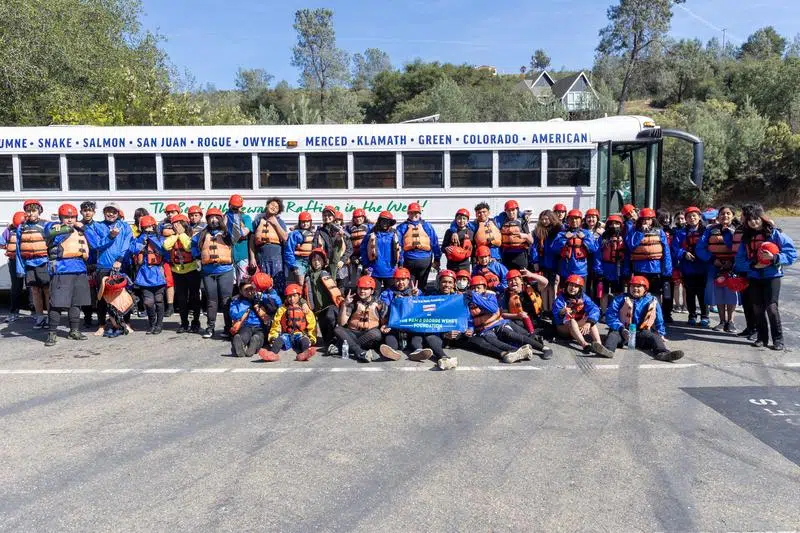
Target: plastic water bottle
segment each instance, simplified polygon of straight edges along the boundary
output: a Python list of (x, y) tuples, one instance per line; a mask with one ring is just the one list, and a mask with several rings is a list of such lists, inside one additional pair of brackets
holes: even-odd
[(349, 357), (349, 345), (347, 341), (345, 340), (342, 345), (341, 349), (340, 358), (344, 359), (348, 359)]
[(636, 346), (636, 336), (637, 328), (635, 323), (631, 323), (628, 327), (628, 334), (627, 349), (631, 350), (635, 350)]

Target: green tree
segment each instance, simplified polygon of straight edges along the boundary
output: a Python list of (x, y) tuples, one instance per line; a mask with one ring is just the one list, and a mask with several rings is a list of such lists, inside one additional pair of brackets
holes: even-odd
[(319, 101), (320, 115), (324, 119), (326, 115), (325, 100), (328, 89), (344, 82), (348, 78), (347, 61), (347, 54), (336, 46), (335, 32), (332, 21), (333, 13), (330, 9), (303, 9), (296, 12), (294, 27), (297, 33), (297, 43), (293, 48), (293, 58), (291, 64), (301, 69), (301, 84), (305, 88), (316, 92)]
[(625, 71), (619, 95), (617, 114), (623, 113), (632, 75), (643, 56), (654, 43), (661, 41), (669, 29), (673, 5), (682, 3), (686, 0), (619, 0), (619, 4), (608, 8), (607, 15), (610, 23), (598, 33), (601, 39), (597, 48), (598, 54), (609, 55), (618, 55), (625, 58)]
[(547, 55), (543, 49), (537, 49), (534, 53), (531, 58), (530, 65), (531, 70), (538, 72), (545, 70), (550, 66), (551, 62), (551, 58)]
[(389, 56), (386, 52), (376, 48), (368, 48), (363, 55), (358, 53), (353, 56), (353, 62), (352, 87), (357, 90), (372, 88), (377, 75), (383, 72), (393, 70)]
[(711, 60), (698, 39), (691, 40), (681, 40), (671, 45), (667, 51), (665, 58), (665, 63), (667, 78), (671, 83), (669, 101), (679, 103), (688, 98), (703, 97), (700, 93), (700, 87), (711, 73)]
[(354, 91), (339, 87), (335, 87), (330, 92), (328, 99), (328, 106), (326, 122), (338, 124), (355, 124), (362, 123), (364, 119), (364, 111), (360, 105), (357, 93)]
[(787, 40), (779, 34), (771, 25), (760, 29), (748, 37), (747, 41), (741, 47), (738, 54), (739, 58), (747, 58), (759, 60), (764, 60), (773, 57), (782, 57), (787, 44)]

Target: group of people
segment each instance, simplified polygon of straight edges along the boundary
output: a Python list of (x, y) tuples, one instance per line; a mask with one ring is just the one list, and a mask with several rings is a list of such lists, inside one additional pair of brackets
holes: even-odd
[[(44, 345), (55, 346), (62, 313), (68, 314), (69, 340), (87, 339), (80, 326), (94, 327), (93, 314), (98, 315), (98, 335), (113, 337), (131, 333), (130, 316), (138, 306), (148, 319), (147, 334), (160, 335), (164, 317), (176, 312), (181, 316), (177, 333), (199, 333), (205, 338), (230, 338), (233, 354), (278, 361), (283, 350), (294, 350), (298, 361), (309, 360), (320, 347), (327, 354), (366, 360), (433, 359), (442, 370), (458, 365), (448, 348), (455, 347), (491, 356), (510, 363), (539, 356), (547, 360), (553, 355), (544, 338), (562, 337), (578, 344), (584, 351), (609, 358), (625, 342), (651, 351), (658, 360), (674, 361), (684, 354), (665, 345), (666, 326), (685, 304), (689, 326), (710, 327), (709, 309), (716, 305), (721, 322), (713, 330), (737, 334), (732, 314), (742, 304), (747, 327), (739, 333), (761, 346), (784, 347), (778, 302), (784, 267), (793, 263), (797, 255), (791, 239), (781, 232), (758, 205), (744, 205), (738, 215), (730, 205), (704, 212), (692, 206), (672, 217), (668, 211), (626, 205), (603, 222), (596, 208), (582, 212), (559, 203), (530, 222), (515, 200), (509, 200), (495, 217), (484, 201), (474, 207), (474, 219), (467, 208), (459, 209), (441, 239), (415, 202), (408, 206), (407, 219), (399, 223), (388, 210), (371, 223), (363, 209), (355, 209), (349, 222), (333, 205), (323, 208), (322, 223), (315, 228), (310, 212), (299, 213), (297, 220), (284, 221), (282, 199), (272, 197), (254, 219), (243, 212), (244, 198), (233, 194), (226, 209), (191, 207), (184, 214), (176, 203), (167, 205), (162, 221), (138, 208), (130, 225), (116, 202), (107, 203), (96, 221), (96, 203), (61, 204), (55, 221), (44, 221), (42, 203), (27, 199), (0, 238), (12, 275), (10, 322), (17, 318), (24, 287), (29, 289), (36, 317), (35, 327), (48, 330)], [(470, 315), (467, 331), (419, 333), (388, 327), (393, 300), (424, 294), (461, 295)], [(604, 340), (597, 325), (605, 321), (609, 331)], [(217, 315), (223, 313), (224, 329), (217, 331)], [(205, 311), (205, 329), (199, 322)]]

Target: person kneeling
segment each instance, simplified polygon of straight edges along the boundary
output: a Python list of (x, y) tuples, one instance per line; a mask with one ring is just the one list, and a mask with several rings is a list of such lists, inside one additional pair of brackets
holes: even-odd
[(262, 273), (257, 273), (253, 280), (243, 279), (239, 285), (239, 294), (231, 300), (229, 314), (233, 323), (230, 330), (233, 354), (238, 357), (250, 357), (256, 354), (264, 345), (265, 329), (269, 327), (272, 321), (272, 316), (281, 302), (276, 292), (272, 288), (272, 278)]
[(306, 302), (301, 299), (302, 287), (297, 284), (288, 284), (285, 290), (285, 302), (277, 311), (273, 320), (268, 337), (270, 351), (262, 350), (258, 353), (264, 361), (271, 362), (280, 360), (279, 352), (283, 349), (294, 349), (297, 354), (296, 361), (307, 361), (316, 354), (315, 345), (317, 341), (315, 333), (317, 324), (314, 314)]
[(637, 349), (652, 349), (655, 358), (662, 361), (674, 361), (683, 357), (683, 352), (678, 350), (669, 351), (664, 342), (665, 329), (661, 307), (656, 297), (647, 292), (649, 288), (649, 280), (643, 276), (633, 276), (629, 283), (629, 293), (617, 296), (608, 307), (606, 314), (606, 323), (609, 329), (609, 333), (604, 344), (606, 348), (613, 352), (617, 348), (628, 342), (630, 333), (629, 327), (631, 323), (636, 324), (635, 345)]
[[(578, 343), (585, 353), (593, 352), (604, 357), (613, 357), (613, 352), (609, 351), (602, 345), (598, 328), (596, 324), (600, 318), (600, 309), (583, 290), (585, 283), (584, 277), (574, 274), (567, 277), (564, 291), (559, 294), (553, 304), (552, 310), (557, 333), (562, 338), (572, 339)], [(585, 340), (587, 336), (592, 340), (591, 344)]]

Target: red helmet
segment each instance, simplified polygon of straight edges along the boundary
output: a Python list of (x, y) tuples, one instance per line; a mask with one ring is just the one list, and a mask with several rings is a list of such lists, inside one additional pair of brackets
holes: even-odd
[(486, 286), (487, 282), (485, 277), (480, 275), (475, 275), (477, 276), (472, 276), (470, 280), (470, 286), (472, 287), (480, 285), (482, 285)]
[(229, 199), (229, 205), (232, 207), (242, 207), (244, 203), (244, 200), (242, 196), (238, 194), (233, 194)]
[(469, 220), (470, 214), (470, 213), (468, 209), (464, 208), (459, 208), (461, 209), (458, 209), (455, 216), (457, 217), (460, 216), (466, 216)]
[(216, 216), (223, 217), (223, 214), (220, 209), (216, 208), (209, 208), (206, 213), (206, 218), (208, 218), (212, 216)]
[(43, 212), (43, 208), (42, 203), (37, 200), (33, 199), (29, 199), (24, 201), (23, 206), (23, 211), (27, 211), (28, 207), (32, 206), (33, 205), (38, 206), (39, 212)]
[(621, 212), (622, 216), (626, 216), (630, 214), (637, 209), (636, 208), (633, 204), (626, 204), (622, 207)]
[(519, 209), (519, 205), (517, 201), (515, 200), (509, 200), (505, 202), (504, 206), (504, 210)]
[(302, 293), (302, 289), (300, 285), (295, 283), (291, 283), (286, 286), (285, 291), (285, 296), (295, 295), (301, 295)]
[(600, 211), (595, 208), (591, 208), (586, 211), (585, 215), (586, 217), (591, 216), (595, 216), (599, 218), (600, 216)]
[(419, 203), (416, 202), (412, 202), (408, 207), (407, 209), (407, 213), (411, 213), (415, 212), (422, 213), (422, 209)]
[(698, 207), (694, 206), (690, 206), (685, 209), (684, 214), (685, 216), (691, 213), (697, 213), (697, 214), (702, 216), (701, 210)]
[(62, 204), (58, 210), (58, 215), (61, 217), (78, 217), (78, 210), (74, 205), (70, 204)]
[(381, 212), (380, 211), (379, 218), (383, 218), (388, 220), (393, 221), (395, 220), (393, 214), (389, 211), (386, 210)]
[(327, 254), (324, 249), (325, 248), (319, 247), (313, 248), (309, 255), (309, 261), (311, 257), (311, 256), (315, 254), (318, 254), (322, 256), (325, 262), (329, 261), (328, 260)]
[(652, 218), (656, 218), (656, 214), (654, 210), (650, 208), (643, 208), (639, 213), (639, 218), (645, 218), (643, 219)]
[(579, 286), (583, 288), (585, 285), (585, 279), (581, 276), (574, 274), (567, 277), (566, 282), (568, 284), (573, 284)]
[(172, 211), (175, 211), (179, 213), (181, 212), (181, 210), (178, 204), (172, 203), (171, 204), (167, 204), (165, 208), (165, 212), (168, 213)]
[(559, 203), (554, 205), (553, 210), (555, 212), (561, 211), (565, 212), (567, 211), (567, 207), (563, 204)]
[(438, 275), (438, 279), (441, 279), (445, 277), (449, 277), (455, 280), (456, 276), (455, 272), (451, 271), (453, 270), (448, 270), (444, 269), (446, 270), (441, 270)]
[(363, 276), (358, 279), (357, 284), (357, 288), (370, 288), (374, 290), (376, 288), (376, 284), (375, 279), (370, 276)]
[(582, 215), (581, 211), (578, 209), (573, 209), (568, 212), (567, 217), (568, 218), (583, 218)]
[(510, 269), (506, 275), (506, 280), (509, 281), (512, 279), (519, 278), (517, 277), (522, 277), (521, 271), (514, 269), (511, 270)]
[(302, 211), (298, 216), (298, 222), (308, 222), (312, 221), (312, 214), (306, 211)]
[(637, 285), (644, 286), (645, 290), (649, 290), (649, 281), (646, 277), (642, 276), (632, 276), (630, 280), (629, 285)]
[[(774, 255), (780, 254), (780, 249), (776, 243), (770, 241), (766, 241), (761, 244), (759, 248), (759, 252), (763, 251), (767, 251)], [(773, 261), (771, 260), (760, 259), (760, 252), (759, 254), (758, 263), (764, 265), (770, 264)]]
[(484, 245), (480, 245), (482, 246), (478, 246), (476, 253), (476, 257), (482, 257), (491, 256), (491, 251), (489, 247)]
[(256, 289), (261, 292), (267, 291), (273, 288), (273, 281), (272, 277), (268, 274), (261, 272), (257, 272), (251, 277), (251, 282)]
[(201, 207), (197, 205), (192, 205), (194, 206), (189, 207), (188, 212), (189, 215), (194, 214), (203, 214), (202, 208)]
[(326, 212), (330, 212), (331, 214), (335, 216), (336, 212), (337, 211), (335, 207), (331, 205), (326, 205), (323, 209), (323, 214)]
[(342, 221), (344, 220), (344, 216), (342, 212), (340, 211), (336, 210), (334, 214), (334, 219), (337, 220)]
[(366, 219), (366, 213), (364, 209), (360, 208), (354, 210), (352, 216), (353, 218), (360, 217), (365, 217)]
[(174, 215), (170, 218), (170, 222), (173, 223), (177, 222), (181, 222), (185, 224), (189, 224), (189, 220), (187, 216), (183, 214), (176, 214), (178, 215)]
[(456, 278), (470, 278), (471, 276), (471, 274), (466, 270), (459, 270), (456, 274)]
[(12, 225), (16, 227), (20, 225), (25, 221), (26, 217), (26, 216), (25, 212), (19, 211), (14, 213), (12, 220)]
[(153, 216), (149, 215), (144, 215), (146, 216), (142, 216), (139, 220), (139, 226), (140, 228), (144, 228), (157, 225), (157, 221), (156, 220)]
[(406, 268), (402, 267), (398, 267), (394, 270), (393, 277), (395, 279), (410, 279), (411, 277), (410, 271)]
[(621, 216), (616, 214), (612, 214), (614, 215), (611, 215), (607, 218), (606, 223), (612, 222), (616, 222), (622, 225), (623, 221), (623, 220)]

